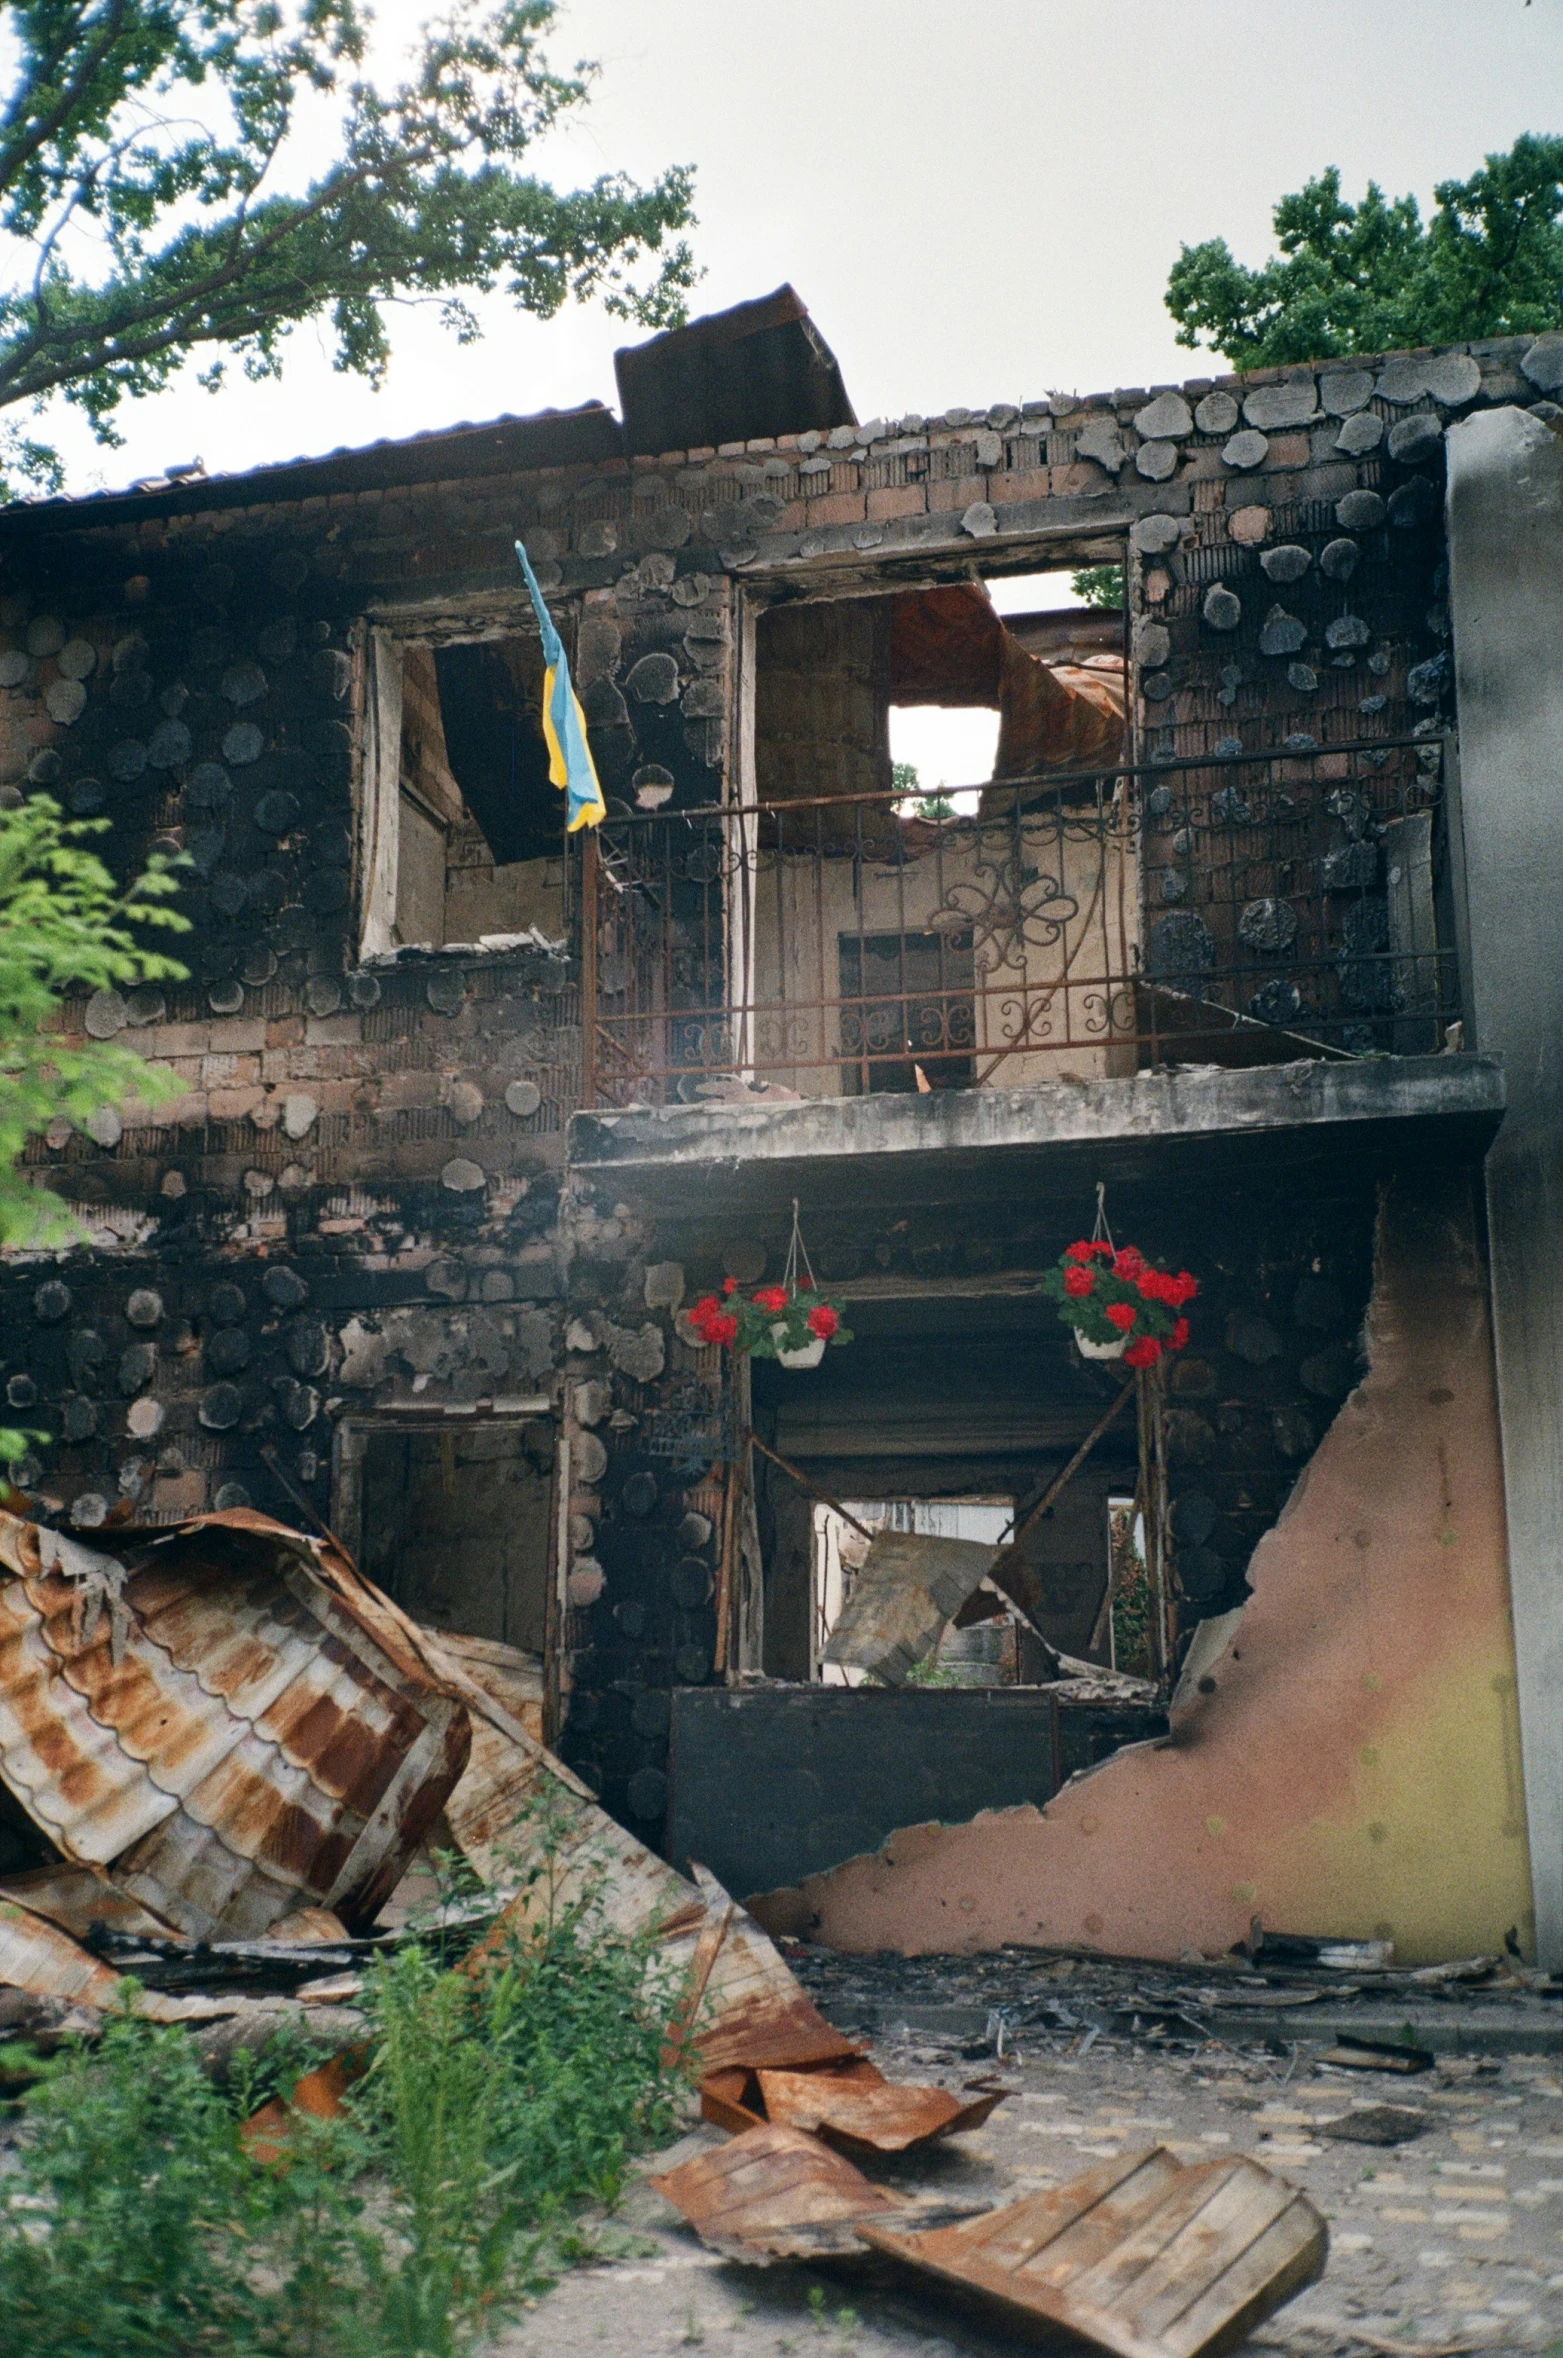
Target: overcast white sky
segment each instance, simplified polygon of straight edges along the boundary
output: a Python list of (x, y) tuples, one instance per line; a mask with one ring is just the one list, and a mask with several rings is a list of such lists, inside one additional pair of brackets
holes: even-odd
[[(715, 309), (791, 280), (837, 354), (860, 417), (1174, 380), (1216, 366), (1178, 347), (1160, 299), (1180, 242), (1222, 233), (1245, 260), (1264, 256), (1274, 198), (1333, 161), (1355, 194), (1369, 175), (1430, 205), (1435, 180), (1463, 175), (1522, 131), (1563, 128), (1563, 0), (1223, 0), (706, 0), (568, 0), (555, 59), (598, 58), (604, 71), (588, 113), (551, 144), (552, 176), (577, 181), (617, 166), (645, 178), (672, 161), (696, 166), (702, 281), (693, 308)], [(410, 313), (399, 327), (392, 378), (381, 393), (332, 372), (313, 330), (299, 334), (283, 384), (204, 396), (192, 381), (124, 413), (126, 448), (102, 453), (78, 427), (61, 424), (74, 490), (122, 482), (200, 453), (212, 472), (452, 422), (613, 396), (611, 353), (626, 331), (594, 311), (534, 322), (492, 303), (483, 345), (458, 351), (430, 315)], [(427, 12), (426, 0), (380, 0), (383, 28), (412, 30)]]

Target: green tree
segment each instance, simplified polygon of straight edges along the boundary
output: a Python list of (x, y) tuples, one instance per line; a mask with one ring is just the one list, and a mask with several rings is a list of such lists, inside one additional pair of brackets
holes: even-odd
[(1335, 166), (1279, 201), (1272, 214), (1279, 255), (1255, 270), (1238, 262), (1222, 237), (1181, 248), (1165, 297), (1183, 346), (1209, 346), (1243, 369), (1537, 331), (1563, 324), (1563, 137), (1526, 134), (1464, 181), (1446, 180), (1435, 187), (1437, 210), (1425, 225), (1414, 196), (1388, 199), (1373, 181), (1359, 205), (1345, 203)]
[(1089, 606), (1119, 611), (1123, 604), (1123, 567), (1119, 564), (1102, 564), (1073, 571), (1070, 584), (1076, 596)]
[[(458, 0), (421, 30), (400, 77), (373, 71), (362, 0), (14, 0), (5, 13), (13, 64), (0, 130), (0, 410), (64, 397), (110, 445), (121, 402), (160, 390), (194, 353), (210, 355), (201, 382), (214, 389), (235, 360), (251, 379), (277, 375), (287, 334), (305, 320), (329, 317), (337, 367), (379, 381), (388, 362), (387, 306), (432, 298), (460, 342), (480, 333), (469, 296), (501, 288), (521, 309), (547, 319), (569, 298), (601, 297), (610, 311), (653, 327), (677, 323), (694, 271), (687, 246), (672, 235), (690, 221), (691, 174), (674, 168), (643, 189), (618, 173), (564, 193), (524, 168), (533, 143), (586, 97), (595, 67), (556, 76), (540, 46), (556, 20), (555, 0)], [(56, 454), (14, 422), (3, 433), (1, 488), (60, 481)], [(325, 115), (332, 122), (331, 161), (311, 179), (303, 161)]]
[[(66, 821), (51, 798), (41, 795), (0, 813), (0, 1248), (65, 1243), (79, 1232), (63, 1200), (19, 1167), (27, 1142), (59, 1117), (83, 1129), (102, 1109), (165, 1104), (184, 1087), (175, 1075), (111, 1039), (68, 1042), (61, 1028), (61, 994), (185, 978), (185, 968), (144, 940), (146, 930), (185, 931), (189, 922), (169, 904), (178, 882), (164, 857), (153, 854), (144, 873), (123, 890), (85, 841), (108, 821)], [(26, 1437), (0, 1429), (0, 1460), (23, 1454)]]

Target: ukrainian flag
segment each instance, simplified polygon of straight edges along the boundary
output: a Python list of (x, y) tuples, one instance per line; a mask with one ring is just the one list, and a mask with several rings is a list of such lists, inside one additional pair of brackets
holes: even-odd
[(545, 668), (542, 723), (550, 758), (550, 781), (565, 791), (567, 798), (566, 832), (599, 825), (605, 816), (605, 805), (588, 742), (583, 712), (572, 686), (565, 652), (522, 543), (517, 539), (515, 549), (540, 627)]

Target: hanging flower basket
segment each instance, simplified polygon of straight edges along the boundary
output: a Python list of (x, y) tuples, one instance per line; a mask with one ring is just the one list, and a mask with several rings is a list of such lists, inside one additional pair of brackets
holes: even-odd
[(811, 1367), (818, 1364), (828, 1344), (849, 1342), (852, 1337), (842, 1318), (842, 1305), (814, 1287), (789, 1292), (783, 1284), (761, 1287), (751, 1298), (738, 1295), (736, 1280), (727, 1280), (722, 1298), (710, 1294), (696, 1302), (688, 1314), (689, 1324), (705, 1344), (730, 1348), (737, 1355), (776, 1359), (787, 1367)]
[(1152, 1367), (1165, 1355), (1181, 1350), (1189, 1338), (1189, 1324), (1183, 1310), (1198, 1292), (1198, 1283), (1188, 1271), (1172, 1273), (1147, 1260), (1134, 1246), (1116, 1248), (1107, 1235), (1071, 1244), (1043, 1280), (1043, 1290), (1057, 1303), (1059, 1319), (1071, 1327), (1084, 1357), (1120, 1360), (1135, 1369)]
[[(827, 1345), (849, 1343), (853, 1338), (843, 1319), (844, 1304), (818, 1288), (801, 1238), (795, 1200), (792, 1237), (783, 1282), (759, 1288), (751, 1297), (741, 1298), (735, 1277), (725, 1280), (722, 1296), (708, 1295), (693, 1304), (687, 1322), (704, 1344), (730, 1348), (736, 1355), (776, 1359), (784, 1368), (807, 1369), (819, 1365)], [(799, 1284), (799, 1257), (806, 1283)]]

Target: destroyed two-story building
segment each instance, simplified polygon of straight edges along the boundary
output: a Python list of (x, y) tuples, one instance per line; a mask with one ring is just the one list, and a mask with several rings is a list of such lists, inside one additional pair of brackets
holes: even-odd
[[(187, 982), (68, 1003), (66, 1031), (133, 1042), (187, 1084), (173, 1107), (50, 1127), (28, 1159), (76, 1208), (84, 1240), (5, 1267), (0, 1348), (10, 1418), (39, 1434), (19, 1480), (60, 1526), (88, 1536), (131, 1500), (139, 1523), (242, 1505), (333, 1532), (419, 1621), (531, 1660), (546, 1737), (633, 1833), (773, 1897), (766, 1918), (847, 1946), (969, 1949), (1006, 1940), (1166, 1955), (1223, 1951), (1252, 1927), (1385, 1939), (1412, 1962), (1502, 1947), (1563, 1957), (1563, 1299), (1557, 1233), (1563, 859), (1563, 336), (858, 422), (830, 351), (787, 290), (620, 355), (619, 405), (498, 420), (215, 478), (189, 474), (0, 513), (0, 782), (97, 818), (124, 874), (156, 845), (184, 855)], [(1200, 1278), (1188, 1345), (1097, 1440), (961, 1641), (987, 1684), (826, 1684), (842, 1518), (985, 1532), (1037, 1500), (1103, 1421), (1121, 1376), (1078, 1352), (1040, 1281), (1094, 1217), (1100, 1185), (1115, 1235)], [(698, 1297), (784, 1278), (795, 1212), (815, 1271), (846, 1302), (854, 1339), (808, 1371), (735, 1363), (688, 1324)], [(539, 723), (543, 651), (511, 544), (521, 539), (565, 641), (608, 808), (602, 828), (566, 837)], [(935, 799), (892, 777), (890, 714), (933, 704), (991, 716), (992, 770)], [(1115, 1562), (1137, 1539), (1147, 1686), (1058, 1675), (1058, 1655), (1111, 1663)], [(1121, 608), (1068, 606), (1044, 577), (1120, 566)]]

